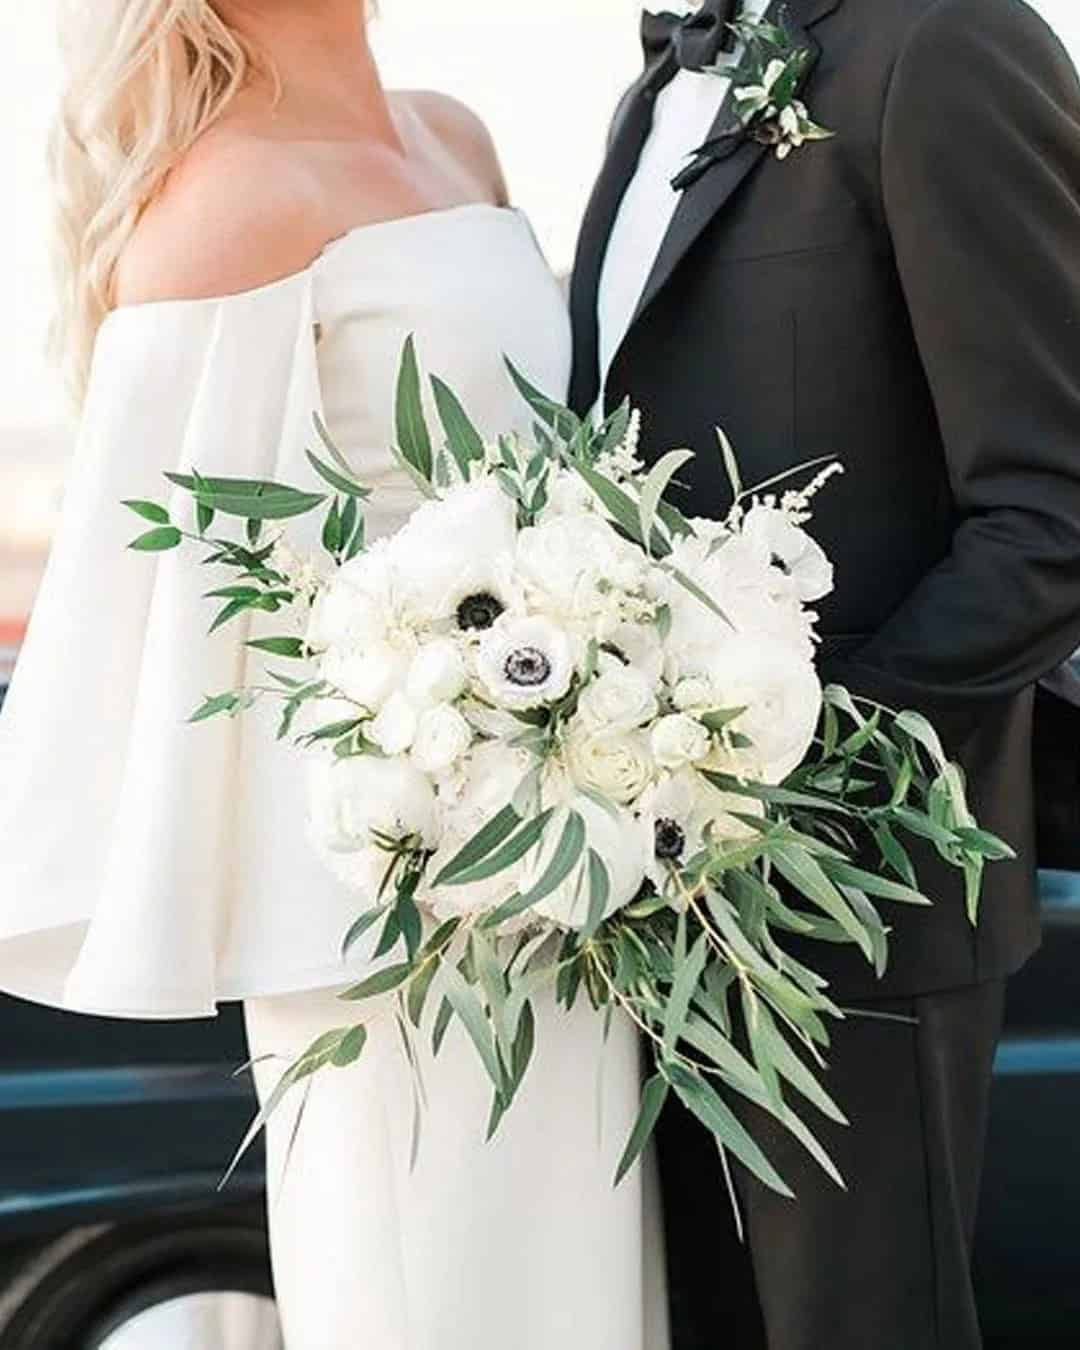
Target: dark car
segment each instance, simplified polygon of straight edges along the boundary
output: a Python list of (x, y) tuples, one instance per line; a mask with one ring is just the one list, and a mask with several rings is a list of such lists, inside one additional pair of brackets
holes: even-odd
[[(198, 1345), (201, 1350), (277, 1350), (281, 1343), (273, 1310), (263, 1213), (263, 1155), (255, 1148), (223, 1192), (218, 1183), (255, 1110), (248, 1076), (234, 1073), (246, 1056), (240, 1010), (227, 1007), (215, 1022), (138, 1024), (76, 1017), (9, 999), (0, 999), (0, 1350), (139, 1350)], [(1023, 1350), (1080, 1344), (1080, 1007), (1075, 992), (1080, 964), (1080, 871), (1062, 868), (1043, 873), (1047, 939), (1043, 951), (1012, 986), (1008, 1031), (998, 1062), (977, 1263), (980, 1297), (990, 1350)]]

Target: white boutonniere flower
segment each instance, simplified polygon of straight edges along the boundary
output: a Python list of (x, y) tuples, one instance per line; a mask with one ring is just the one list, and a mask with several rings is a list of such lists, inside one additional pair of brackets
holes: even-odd
[(813, 61), (813, 50), (803, 45), (782, 21), (776, 25), (763, 20), (742, 20), (730, 26), (744, 46), (741, 58), (722, 60), (705, 72), (731, 81), (729, 124), (692, 153), (687, 164), (671, 182), (677, 192), (690, 187), (716, 163), (730, 156), (749, 140), (771, 147), (780, 161), (807, 143), (831, 139), (835, 133), (814, 121), (799, 95)]

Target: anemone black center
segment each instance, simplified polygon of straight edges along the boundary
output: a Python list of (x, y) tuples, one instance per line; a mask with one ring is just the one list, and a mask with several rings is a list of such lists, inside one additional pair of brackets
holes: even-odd
[(460, 603), (456, 612), (456, 618), (459, 628), (464, 631), (490, 629), (504, 611), (504, 606), (498, 598), (489, 592), (482, 592), (465, 597)]
[(677, 861), (681, 858), (686, 846), (686, 835), (680, 825), (670, 818), (658, 819), (655, 825), (655, 856), (662, 861)]
[(512, 684), (523, 687), (540, 687), (551, 677), (552, 669), (550, 660), (544, 652), (534, 647), (522, 647), (514, 650), (507, 656), (504, 666), (504, 672), (507, 679)]

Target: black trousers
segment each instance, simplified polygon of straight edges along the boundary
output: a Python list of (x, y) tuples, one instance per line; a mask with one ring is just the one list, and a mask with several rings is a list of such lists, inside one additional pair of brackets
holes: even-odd
[(666, 1108), (657, 1131), (667, 1239), (674, 1350), (980, 1350), (981, 1341), (970, 1270), (994, 1054), (1001, 1032), (1006, 986), (996, 983), (904, 1000), (860, 1005), (867, 1010), (915, 1019), (914, 1024), (856, 1016), (837, 1027), (826, 1086), (852, 1124), (847, 1129), (826, 1120), (803, 1102), (801, 1113), (832, 1156), (848, 1185), (844, 1192), (769, 1118), (751, 1106), (740, 1111), (797, 1197), (795, 1202), (778, 1197), (737, 1167), (734, 1174), (747, 1229), (748, 1247), (739, 1246), (714, 1142), (677, 1102)]

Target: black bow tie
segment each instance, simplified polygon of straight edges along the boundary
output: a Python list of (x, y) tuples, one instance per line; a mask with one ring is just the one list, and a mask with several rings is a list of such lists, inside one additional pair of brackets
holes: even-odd
[(642, 38), (647, 60), (651, 61), (671, 49), (679, 67), (690, 71), (699, 71), (716, 65), (722, 52), (733, 50), (735, 39), (730, 27), (737, 18), (740, 7), (739, 0), (705, 0), (700, 9), (691, 15), (680, 16), (669, 13), (643, 13)]

